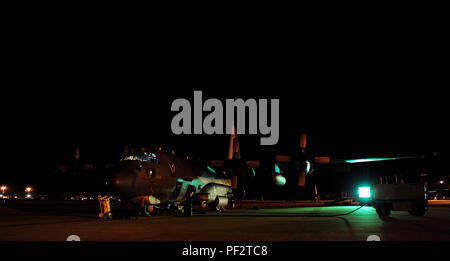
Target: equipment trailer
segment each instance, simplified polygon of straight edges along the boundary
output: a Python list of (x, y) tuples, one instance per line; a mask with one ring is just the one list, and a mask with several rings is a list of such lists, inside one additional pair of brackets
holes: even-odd
[(373, 185), (373, 198), (370, 203), (375, 208), (378, 215), (381, 216), (389, 216), (391, 210), (402, 211), (408, 211), (412, 215), (419, 216), (423, 216), (428, 209), (428, 202), (426, 196), (426, 189), (424, 185), (419, 183), (403, 184), (377, 184)]

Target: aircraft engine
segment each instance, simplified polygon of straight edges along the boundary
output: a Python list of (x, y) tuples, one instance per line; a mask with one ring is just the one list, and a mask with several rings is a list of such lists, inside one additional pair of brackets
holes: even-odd
[(217, 211), (222, 210), (226, 208), (228, 204), (229, 201), (227, 197), (223, 196), (217, 196), (215, 202), (215, 206)]
[(280, 186), (280, 187), (285, 185), (286, 183), (286, 179), (283, 175), (279, 174), (275, 174), (277, 175), (274, 175), (273, 181), (276, 186)]
[(217, 210), (225, 208), (228, 204), (229, 201), (228, 196), (232, 191), (229, 187), (221, 184), (211, 183), (210, 183), (205, 186), (202, 189), (198, 194), (197, 192), (197, 196), (202, 203), (201, 206), (203, 207), (207, 205), (212, 206), (214, 206)]

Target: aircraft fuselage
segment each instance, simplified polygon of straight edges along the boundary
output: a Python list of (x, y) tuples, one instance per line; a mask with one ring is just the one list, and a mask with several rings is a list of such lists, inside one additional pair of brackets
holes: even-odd
[(164, 206), (171, 202), (179, 202), (184, 200), (188, 191), (193, 193), (196, 197), (196, 201), (204, 205), (218, 204), (219, 200), (223, 206), (225, 200), (231, 193), (231, 180), (224, 175), (216, 173), (213, 169), (199, 164), (192, 160), (161, 151), (138, 153), (126, 155), (121, 161), (117, 169), (110, 178), (109, 182), (112, 189), (117, 192), (125, 199), (139, 205), (147, 204)]

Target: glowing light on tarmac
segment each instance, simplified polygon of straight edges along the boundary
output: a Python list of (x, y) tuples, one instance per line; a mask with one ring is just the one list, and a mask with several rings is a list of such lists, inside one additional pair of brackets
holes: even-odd
[(360, 198), (370, 198), (371, 196), (370, 187), (359, 187), (358, 189), (358, 193)]

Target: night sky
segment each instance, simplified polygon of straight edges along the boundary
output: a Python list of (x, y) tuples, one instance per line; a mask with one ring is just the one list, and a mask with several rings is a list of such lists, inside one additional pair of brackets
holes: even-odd
[(439, 34), (410, 31), (384, 31), (368, 32), (359, 30), (314, 32), (299, 38), (288, 34), (278, 33), (272, 37), (265, 34), (252, 35), (240, 34), (234, 37), (211, 31), (211, 37), (195, 35), (163, 35), (119, 34), (112, 32), (57, 30), (38, 30), (31, 25), (24, 31), (13, 31), (8, 41), (7, 70), (8, 79), (2, 87), (2, 128), (3, 132), (2, 161), (7, 168), (1, 175), (14, 178), (40, 175), (52, 166), (71, 159), (75, 146), (80, 146), (82, 160), (90, 161), (115, 161), (125, 145), (172, 147), (181, 152), (207, 158), (220, 158), (226, 156), (228, 136), (176, 136), (171, 134), (170, 122), (175, 113), (170, 111), (171, 102), (177, 98), (187, 98), (193, 102), (193, 90), (203, 90), (203, 98), (219, 98), (224, 102), (226, 98), (280, 98), (280, 140), (276, 146), (262, 148), (259, 144), (259, 136), (245, 136), (240, 140), (243, 157), (251, 159), (270, 151), (289, 152), (297, 147), (300, 132), (308, 132), (308, 149), (316, 155), (354, 156), (362, 155), (447, 153), (448, 132), (448, 70), (443, 63), (448, 60), (448, 51), (443, 52), (445, 44)]

